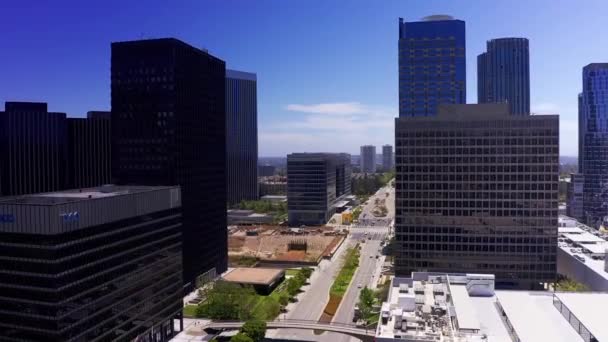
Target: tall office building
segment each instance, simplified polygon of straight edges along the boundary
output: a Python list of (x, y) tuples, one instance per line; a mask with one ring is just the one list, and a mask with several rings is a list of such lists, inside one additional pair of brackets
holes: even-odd
[(399, 117), (424, 116), (431, 116), (436, 114), (437, 104), (461, 104), (466, 103), (466, 63), (465, 22), (445, 15), (434, 15), (417, 22), (404, 22), (402, 18), (399, 19)]
[(290, 226), (309, 225), (319, 225), (326, 224), (336, 211), (336, 205), (351, 193), (351, 174), (350, 155), (342, 153), (294, 153), (287, 156), (287, 188), (288, 218)]
[(227, 193), (227, 200), (229, 204), (237, 204), (244, 200), (257, 200), (259, 196), (257, 180), (258, 168), (257, 111), (257, 81), (256, 74), (232, 70), (226, 70), (226, 147), (227, 155), (226, 159), (227, 165), (226, 171)]
[(392, 145), (383, 145), (382, 150), (383, 171), (387, 172), (393, 169), (393, 149)]
[(362, 173), (376, 173), (376, 147), (372, 145), (365, 145), (360, 147), (360, 168)]
[(541, 282), (553, 282), (556, 275), (557, 223), (558, 213), (559, 121), (557, 115), (511, 116), (508, 104), (475, 104), (471, 105), (441, 105), (436, 117), (396, 118), (396, 218), (395, 225), (397, 249), (395, 269), (397, 275), (404, 275), (416, 270), (446, 272), (486, 273), (495, 274), (498, 283), (534, 287)]
[(191, 289), (199, 282), (212, 278), (226, 270), (227, 266), (226, 197), (226, 140), (225, 83), (226, 79), (225, 62), (205, 52), (176, 39), (158, 39), (113, 43), (111, 67), (112, 147), (112, 161), (113, 177), (118, 184), (169, 185), (180, 185), (182, 194), (183, 228), (183, 248), (184, 280), (186, 289)]
[(0, 196), (11, 196), (39, 192), (45, 192), (65, 189), (67, 182), (67, 152), (66, 113), (48, 112), (46, 103), (19, 102), (5, 102), (5, 112), (0, 112)]
[(169, 341), (174, 335), (174, 319), (182, 320), (181, 238), (180, 187), (120, 187), (106, 186), (101, 188), (73, 190), (20, 196), (0, 199), (0, 249), (0, 339), (4, 341)]
[(584, 220), (583, 201), (584, 193), (583, 189), (584, 187), (584, 176), (581, 174), (575, 174), (571, 174), (570, 183), (568, 183), (567, 192), (567, 215), (570, 217), (575, 218), (582, 221)]
[(599, 228), (608, 213), (608, 63), (593, 63), (583, 67), (583, 89), (582, 94), (579, 98), (579, 173), (584, 176), (583, 197), (583, 208), (586, 224)]
[(88, 118), (67, 118), (68, 160), (68, 188), (80, 188), (93, 187), (111, 183), (111, 129), (110, 118), (89, 112)]
[(478, 98), (478, 103), (508, 103), (512, 114), (523, 115), (530, 115), (530, 83), (529, 60), (529, 43), (527, 38), (501, 38), (487, 41), (487, 51), (477, 56)]

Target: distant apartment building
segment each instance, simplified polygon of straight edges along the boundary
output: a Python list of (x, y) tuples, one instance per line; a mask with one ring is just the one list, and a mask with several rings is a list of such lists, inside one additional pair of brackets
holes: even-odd
[(309, 225), (321, 225), (327, 223), (336, 211), (336, 207), (351, 193), (351, 176), (350, 155), (342, 153), (294, 153), (287, 156), (287, 180), (288, 218), (290, 226)]
[(573, 218), (580, 220), (584, 219), (583, 201), (584, 193), (583, 191), (584, 187), (584, 176), (581, 174), (571, 174), (570, 182), (568, 183), (567, 194), (567, 215)]
[(387, 172), (393, 169), (393, 162), (394, 158), (393, 153), (393, 149), (392, 145), (383, 145), (382, 150), (382, 163), (383, 171)]
[(426, 116), (436, 115), (438, 104), (462, 104), (466, 102), (466, 59), (465, 22), (445, 15), (433, 15), (416, 22), (404, 22), (402, 18), (399, 19), (398, 61), (399, 73), (399, 117)]
[(5, 112), (0, 112), (0, 196), (11, 196), (32, 193), (53, 191), (65, 189), (68, 181), (68, 155), (66, 113), (48, 112), (47, 103), (27, 102), (5, 102)]
[(583, 90), (579, 98), (579, 173), (584, 176), (583, 195), (583, 213), (585, 223), (596, 228), (600, 227), (608, 214), (608, 88), (608, 63), (593, 63), (584, 67), (582, 76)]
[(67, 118), (67, 125), (68, 153), (68, 177), (67, 188), (82, 188), (93, 187), (111, 183), (111, 122), (107, 115), (101, 115), (102, 112), (89, 112), (87, 118)]
[(258, 169), (257, 108), (257, 74), (232, 70), (226, 70), (226, 162), (227, 204), (237, 204), (244, 200), (255, 200), (259, 199), (258, 186)]
[(522, 287), (536, 287), (538, 283), (554, 281), (556, 276), (556, 253), (558, 198), (559, 121), (557, 115), (511, 116), (508, 104), (475, 104), (471, 105), (440, 105), (438, 115), (433, 117), (396, 118), (396, 212), (395, 225), (397, 249), (395, 269), (397, 275), (406, 275), (413, 271), (484, 273), (495, 274), (498, 283), (516, 285)]
[(114, 181), (120, 184), (159, 185), (180, 185), (182, 194), (184, 280), (186, 289), (193, 289), (196, 285), (215, 277), (227, 269), (226, 198), (226, 79), (225, 62), (206, 52), (173, 38), (166, 38), (112, 43), (111, 73), (112, 133), (112, 165)]
[(259, 165), (258, 168), (258, 176), (261, 177), (265, 177), (272, 176), (274, 175), (276, 170), (276, 166), (272, 165)]
[(365, 145), (360, 147), (360, 171), (363, 173), (376, 173), (376, 147), (372, 145)]
[(477, 56), (478, 98), (478, 103), (508, 103), (512, 114), (521, 115), (530, 115), (530, 88), (529, 43), (527, 38), (500, 38), (487, 41), (487, 51)]
[(8, 341), (48, 341), (52, 342), (89, 341), (168, 341), (175, 335), (174, 322), (182, 320), (182, 281), (180, 187), (125, 187), (105, 186), (100, 188), (69, 190), (49, 193), (33, 194), (0, 199), (0, 267), (4, 274), (0, 279), (0, 339)]

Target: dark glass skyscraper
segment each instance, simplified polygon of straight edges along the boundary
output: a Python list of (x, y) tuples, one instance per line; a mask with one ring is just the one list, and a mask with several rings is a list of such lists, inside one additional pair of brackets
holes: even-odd
[(608, 214), (608, 63), (594, 63), (583, 67), (583, 89), (582, 94), (579, 98), (579, 173), (584, 176), (583, 197), (583, 209), (586, 223), (597, 228)]
[(327, 223), (335, 212), (335, 204), (351, 193), (351, 172), (350, 155), (342, 153), (294, 153), (287, 156), (287, 177), (288, 216), (289, 224), (293, 226), (306, 225), (319, 225)]
[(229, 204), (235, 204), (245, 200), (258, 200), (257, 168), (258, 156), (257, 123), (257, 79), (256, 74), (232, 70), (226, 70), (226, 145), (227, 155), (226, 159), (227, 165), (226, 173), (227, 177), (227, 200)]
[(487, 52), (480, 54), (477, 58), (478, 96), (478, 103), (509, 103), (512, 114), (522, 115), (526, 115), (530, 114), (530, 86), (529, 63), (529, 43), (527, 38), (501, 38), (499, 39), (493, 39), (487, 42)]
[(5, 112), (0, 112), (0, 195), (9, 196), (40, 192), (45, 192), (65, 189), (67, 182), (67, 135), (66, 114), (48, 112), (46, 103), (17, 102), (5, 102)]
[(0, 199), (0, 212), (4, 220), (0, 221), (0, 335), (2, 341), (77, 342), (86, 341), (169, 341), (174, 335), (174, 319), (180, 319), (183, 305), (181, 270), (181, 224), (179, 187), (107, 187), (73, 190), (50, 193), (27, 195)]
[(465, 21), (455, 20), (451, 16), (436, 15), (427, 17), (417, 22), (404, 22), (401, 17), (399, 21), (399, 116), (403, 117), (436, 115), (437, 104), (461, 104), (466, 103), (466, 64)]
[(226, 182), (226, 135), (225, 86), (226, 77), (225, 62), (205, 52), (176, 39), (168, 38), (113, 43), (111, 66), (112, 154), (113, 177), (118, 184), (167, 185), (180, 185), (182, 193), (184, 282), (189, 290), (199, 281), (207, 279), (227, 270)]
[(441, 105), (436, 117), (396, 118), (396, 207), (395, 228), (397, 249), (395, 263), (396, 275), (406, 275), (413, 271), (484, 273), (495, 274), (498, 283), (535, 287), (539, 282), (554, 282), (556, 274), (557, 227), (558, 209), (559, 121), (557, 115), (544, 115), (524, 116), (510, 115), (508, 104), (477, 104), (473, 105)]
[(88, 118), (67, 118), (68, 130), (68, 188), (81, 188), (92, 187), (111, 183), (111, 122), (109, 118), (105, 118), (101, 115), (89, 115)]

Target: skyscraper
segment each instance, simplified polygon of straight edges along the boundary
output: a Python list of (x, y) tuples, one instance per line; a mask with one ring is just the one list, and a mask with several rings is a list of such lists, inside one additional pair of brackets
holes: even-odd
[(31, 193), (55, 191), (65, 189), (67, 182), (67, 147), (66, 114), (48, 112), (46, 103), (21, 102), (5, 102), (5, 112), (0, 112), (0, 196), (11, 196)]
[(593, 63), (583, 67), (583, 89), (582, 94), (579, 98), (579, 173), (584, 176), (583, 197), (583, 209), (586, 223), (595, 227), (599, 227), (604, 219), (608, 214), (608, 63)]
[(360, 147), (360, 168), (362, 173), (376, 173), (376, 147), (372, 145), (365, 145)]
[(99, 186), (105, 184), (109, 184), (111, 180), (111, 122), (109, 118), (99, 114), (93, 114), (89, 113), (88, 118), (67, 118), (68, 129), (68, 184), (67, 188), (82, 188)]
[(417, 22), (404, 22), (402, 18), (399, 19), (399, 117), (424, 116), (431, 116), (436, 114), (437, 104), (459, 104), (466, 103), (466, 63), (465, 22), (445, 15), (434, 15)]
[(226, 195), (226, 135), (225, 89), (226, 74), (224, 61), (176, 39), (158, 39), (112, 43), (111, 81), (112, 125), (112, 161), (113, 177), (118, 184), (164, 185), (180, 185), (182, 194), (184, 281), (187, 289), (191, 289), (198, 283), (225, 271), (227, 266)]
[(584, 221), (583, 200), (584, 194), (583, 190), (584, 186), (584, 175), (576, 173), (572, 173), (570, 176), (570, 181), (567, 188), (567, 215), (578, 220)]
[(4, 341), (38, 341), (61, 342), (94, 341), (168, 341), (174, 334), (174, 319), (182, 319), (182, 281), (180, 191), (179, 187), (125, 187), (105, 186), (100, 188), (71, 190), (40, 194), (32, 194), (0, 199), (0, 211), (5, 220), (0, 223), (0, 293), (0, 339)]
[(383, 145), (382, 150), (383, 166), (383, 170), (386, 172), (392, 170), (393, 166), (393, 149), (392, 145)]
[(523, 115), (530, 115), (530, 86), (529, 63), (529, 43), (527, 38), (500, 38), (487, 41), (487, 52), (480, 54), (477, 58), (478, 96), (478, 103), (509, 103), (512, 114)]
[(229, 204), (235, 204), (245, 200), (258, 200), (257, 168), (258, 158), (257, 123), (257, 81), (256, 74), (232, 70), (226, 70), (226, 132), (227, 168), (226, 172), (227, 178), (227, 200)]
[(336, 211), (335, 205), (345, 197), (351, 194), (351, 174), (350, 155), (342, 153), (294, 153), (287, 156), (287, 178), (288, 216), (289, 224), (293, 226), (306, 225), (319, 225), (327, 223)]
[(396, 149), (396, 210), (395, 227), (397, 248), (395, 271), (397, 275), (404, 275), (416, 270), (446, 272), (487, 273), (495, 274), (498, 283), (516, 284), (522, 287), (535, 287), (539, 282), (554, 282), (556, 273), (557, 223), (558, 210), (559, 122), (557, 115), (511, 116), (508, 104), (477, 104), (473, 105), (440, 105), (437, 117), (397, 118), (395, 123)]

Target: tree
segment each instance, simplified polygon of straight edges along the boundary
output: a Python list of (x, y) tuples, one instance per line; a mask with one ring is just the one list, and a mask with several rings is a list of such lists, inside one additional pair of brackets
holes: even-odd
[(313, 272), (313, 269), (309, 267), (305, 267), (300, 270), (303, 274), (306, 279), (310, 278)]
[(206, 317), (214, 319), (247, 319), (251, 317), (252, 311), (256, 301), (256, 294), (252, 287), (242, 287), (236, 284), (219, 281), (215, 283), (214, 287), (206, 292), (207, 299), (197, 307), (196, 314), (197, 317)]
[(230, 342), (254, 342), (252, 338), (247, 335), (243, 333), (239, 333), (231, 337)]
[(370, 316), (372, 311), (372, 307), (375, 301), (374, 295), (373, 291), (366, 286), (361, 291), (359, 297), (359, 308), (361, 312), (361, 316), (366, 319)]
[(240, 332), (250, 337), (253, 342), (260, 342), (264, 339), (266, 331), (267, 326), (265, 321), (259, 320), (249, 320), (243, 325)]
[(294, 296), (298, 293), (300, 286), (297, 281), (295, 277), (293, 277), (287, 280), (287, 292), (288, 292), (290, 296)]
[(281, 305), (284, 306), (288, 305), (289, 301), (289, 296), (286, 294), (281, 294), (278, 300)]
[(580, 292), (588, 291), (589, 289), (584, 284), (580, 283), (568, 278), (563, 278), (558, 281), (556, 285), (556, 290), (559, 291)]

